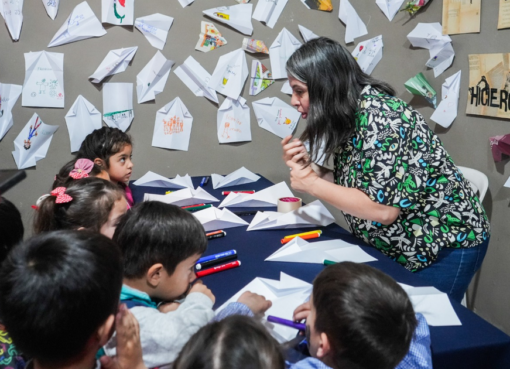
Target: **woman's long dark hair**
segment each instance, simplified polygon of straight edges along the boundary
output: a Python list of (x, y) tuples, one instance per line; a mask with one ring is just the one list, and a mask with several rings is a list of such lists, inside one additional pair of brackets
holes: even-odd
[(301, 136), (301, 141), (308, 141), (310, 146), (310, 158), (312, 162), (318, 159), (322, 143), (326, 162), (336, 150), (340, 147), (353, 135), (355, 128), (355, 114), (358, 108), (358, 101), (362, 90), (367, 84), (389, 95), (394, 95), (396, 91), (388, 84), (378, 80), (364, 73), (347, 49), (337, 42), (329, 38), (321, 37), (309, 41), (299, 48), (288, 60), (286, 66), (288, 74), (307, 85), (309, 97), (309, 109), (306, 129)]

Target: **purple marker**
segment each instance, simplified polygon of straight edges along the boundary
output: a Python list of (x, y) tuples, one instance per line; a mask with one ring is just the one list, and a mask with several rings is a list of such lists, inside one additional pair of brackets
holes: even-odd
[(301, 331), (305, 331), (306, 327), (306, 324), (293, 322), (293, 321), (273, 316), (269, 315), (268, 317), (267, 315), (267, 320), (274, 323), (283, 325), (300, 330)]

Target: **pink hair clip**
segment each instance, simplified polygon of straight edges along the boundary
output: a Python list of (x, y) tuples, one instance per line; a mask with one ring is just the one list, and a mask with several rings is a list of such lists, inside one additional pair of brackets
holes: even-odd
[(56, 197), (55, 203), (57, 204), (61, 204), (70, 202), (74, 199), (69, 195), (64, 192), (68, 189), (65, 187), (58, 187), (56, 188), (50, 192), (51, 195)]
[(78, 159), (75, 164), (75, 168), (70, 172), (69, 176), (76, 180), (89, 177), (88, 173), (90, 173), (94, 165), (94, 164), (91, 160), (87, 159)]

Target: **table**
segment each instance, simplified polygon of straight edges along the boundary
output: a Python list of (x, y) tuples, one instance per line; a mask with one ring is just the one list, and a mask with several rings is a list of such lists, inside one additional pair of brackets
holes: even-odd
[[(242, 265), (238, 268), (204, 277), (203, 280), (216, 296), (216, 306), (217, 308), (257, 276), (279, 280), (280, 272), (284, 272), (292, 276), (311, 283), (324, 266), (315, 264), (276, 262), (264, 262), (264, 259), (281, 247), (280, 240), (286, 235), (311, 230), (306, 228), (287, 230), (246, 231), (246, 226), (226, 229), (227, 237), (210, 240), (204, 256), (231, 249), (236, 249)], [(510, 369), (510, 337), (458, 303), (452, 300), (452, 305), (463, 325), (456, 327), (430, 327), (434, 369), (448, 368), (475, 369), (483, 368), (498, 369)], [(336, 224), (321, 228), (323, 232), (320, 240), (339, 239), (358, 245), (366, 252), (379, 260), (368, 264), (385, 272), (399, 282), (415, 286), (423, 286), (427, 285), (419, 277), (388, 258), (374, 248), (364, 243)], [(203, 188), (221, 201), (225, 197), (220, 194), (225, 190), (261, 190), (272, 185), (270, 181), (262, 177), (257, 182), (249, 184), (214, 190), (211, 181)], [(169, 189), (137, 186), (130, 183), (135, 203), (143, 201), (144, 193), (164, 194)], [(197, 187), (203, 177), (193, 177), (193, 185)], [(233, 211), (253, 210), (255, 208), (229, 208)], [(250, 223), (254, 216), (246, 216), (242, 218)], [(276, 211), (274, 207), (259, 210)]]

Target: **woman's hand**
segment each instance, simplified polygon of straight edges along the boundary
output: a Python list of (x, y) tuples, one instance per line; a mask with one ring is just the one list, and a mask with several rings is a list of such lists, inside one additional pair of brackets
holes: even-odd
[(295, 155), (304, 153), (305, 154), (303, 163), (305, 163), (307, 159), (307, 153), (306, 149), (304, 145), (300, 140), (296, 138), (291, 141), (293, 135), (288, 135), (290, 136), (285, 137), (281, 142), (283, 150), (283, 157), (284, 163), (292, 159)]
[(304, 161), (303, 157), (308, 154), (306, 153), (307, 152), (295, 155), (291, 160), (286, 161), (286, 165), (290, 168), (290, 177), (291, 187), (295, 190), (299, 192), (305, 192), (311, 194), (315, 181), (320, 178), (314, 170), (313, 170), (311, 165), (307, 166), (304, 165)]

